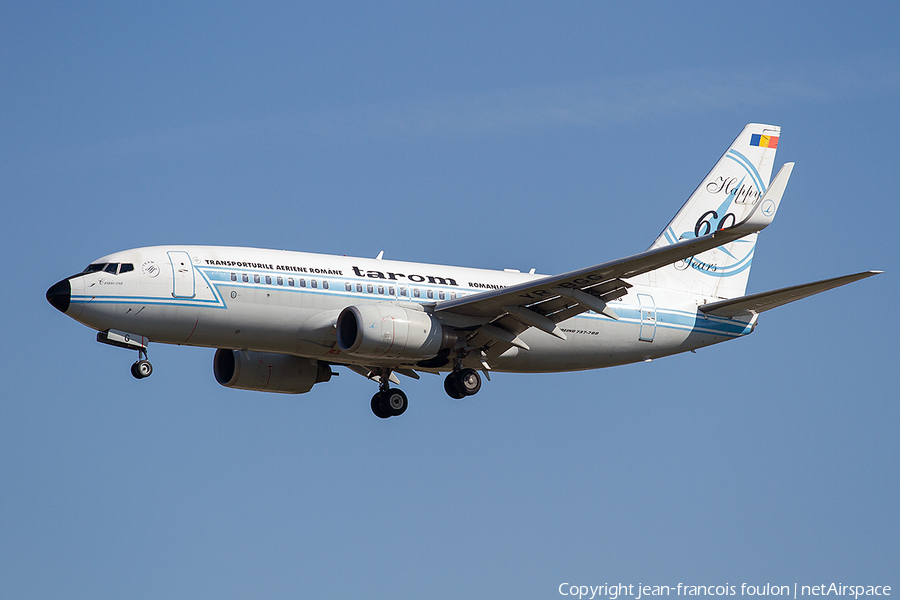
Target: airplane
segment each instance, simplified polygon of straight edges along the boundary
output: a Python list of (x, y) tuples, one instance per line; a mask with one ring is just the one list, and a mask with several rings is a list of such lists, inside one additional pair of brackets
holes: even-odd
[(298, 394), (330, 380), (342, 366), (375, 381), (379, 386), (369, 405), (379, 419), (404, 414), (409, 403), (396, 374), (419, 380), (419, 373), (445, 374), (444, 389), (455, 400), (476, 394), (491, 372), (559, 372), (592, 369), (651, 360), (746, 336), (755, 329), (760, 312), (880, 273), (868, 271), (761, 293), (745, 294), (758, 234), (774, 220), (794, 165), (786, 162), (770, 183), (781, 127), (749, 123), (652, 244), (642, 253), (555, 275), (479, 269), (385, 260), (382, 253), (373, 259), (254, 248), (207, 246), (154, 246), (113, 253), (91, 262), (86, 269), (51, 286), (45, 295), (51, 306), (98, 332), (97, 341), (139, 352), (131, 373), (140, 380), (153, 372), (147, 354), (149, 342), (214, 348), (213, 373), (219, 384), (236, 389)]

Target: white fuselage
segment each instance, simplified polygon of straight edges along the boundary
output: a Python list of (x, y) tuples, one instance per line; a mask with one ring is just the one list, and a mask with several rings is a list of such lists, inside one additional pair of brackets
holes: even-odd
[[(240, 349), (298, 355), (337, 364), (379, 365), (380, 360), (349, 357), (337, 347), (334, 324), (340, 311), (350, 305), (390, 303), (429, 311), (435, 303), (538, 279), (542, 275), (415, 263), (251, 248), (198, 246), (155, 246), (119, 252), (98, 259), (94, 264), (133, 264), (133, 270), (113, 274), (105, 271), (87, 273), (70, 278), (71, 300), (66, 314), (98, 331), (119, 330), (144, 336), (153, 342), (227, 349)], [(696, 308), (713, 299), (651, 286), (646, 276), (633, 278), (627, 295), (609, 304), (619, 320), (588, 311), (558, 324), (568, 339), (561, 340), (533, 327), (521, 335), (529, 350), (513, 347), (491, 361), (492, 370), (518, 372), (546, 372), (590, 369), (641, 361), (686, 351), (751, 333), (756, 320), (709, 317)], [(436, 318), (454, 320), (454, 316), (435, 313)], [(468, 366), (481, 368), (473, 355)], [(466, 323), (445, 323), (456, 328)]]

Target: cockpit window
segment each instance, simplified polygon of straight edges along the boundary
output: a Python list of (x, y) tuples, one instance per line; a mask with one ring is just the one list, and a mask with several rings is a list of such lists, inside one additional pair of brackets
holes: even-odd
[(82, 272), (86, 274), (90, 273), (103, 271), (107, 265), (106, 263), (94, 263), (85, 268), (86, 269)]
[(120, 274), (134, 271), (134, 265), (131, 263), (93, 263), (87, 266), (81, 274), (86, 274), (100, 272), (104, 272), (112, 274)]

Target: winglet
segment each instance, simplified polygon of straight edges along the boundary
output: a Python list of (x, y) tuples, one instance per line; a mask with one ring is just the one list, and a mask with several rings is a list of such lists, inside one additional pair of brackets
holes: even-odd
[(754, 205), (749, 215), (732, 228), (736, 232), (745, 231), (749, 234), (760, 231), (769, 225), (774, 219), (794, 166), (794, 163), (785, 163), (767, 189), (763, 199)]

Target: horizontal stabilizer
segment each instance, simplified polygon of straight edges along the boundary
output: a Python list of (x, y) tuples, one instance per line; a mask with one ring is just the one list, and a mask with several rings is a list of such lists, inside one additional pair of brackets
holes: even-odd
[(708, 304), (700, 306), (699, 310), (707, 314), (722, 317), (735, 317), (752, 313), (758, 313), (838, 287), (881, 273), (881, 271), (868, 271), (859, 273), (780, 289), (741, 297)]

